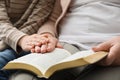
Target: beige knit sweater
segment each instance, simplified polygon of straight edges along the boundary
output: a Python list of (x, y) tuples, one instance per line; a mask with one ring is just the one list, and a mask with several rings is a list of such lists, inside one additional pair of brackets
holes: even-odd
[(25, 35), (29, 34), (29, 35), (37, 32), (37, 31), (40, 27), (45, 21), (50, 14), (53, 8), (54, 0), (0, 0), (0, 50), (2, 50), (6, 48), (6, 44), (12, 48), (16, 51), (17, 51), (17, 43), (19, 39)]

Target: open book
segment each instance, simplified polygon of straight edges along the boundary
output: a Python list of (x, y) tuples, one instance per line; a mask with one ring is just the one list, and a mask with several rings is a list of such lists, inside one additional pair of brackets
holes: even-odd
[(49, 77), (56, 71), (69, 68), (77, 67), (85, 65), (92, 64), (98, 61), (103, 58), (107, 55), (107, 52), (94, 52), (91, 50), (83, 51), (75, 52), (77, 53), (70, 55), (72, 54), (67, 51), (68, 50), (56, 48), (53, 52), (42, 54), (32, 53), (34, 54), (29, 54), (25, 56), (19, 58), (9, 62), (3, 69), (19, 69), (28, 70), (34, 73), (40, 77), (43, 77), (47, 78)]

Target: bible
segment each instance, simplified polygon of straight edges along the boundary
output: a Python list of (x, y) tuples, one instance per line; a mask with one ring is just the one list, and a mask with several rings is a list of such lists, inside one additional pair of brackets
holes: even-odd
[(21, 69), (30, 71), (34, 73), (39, 77), (43, 77), (48, 78), (55, 72), (59, 70), (61, 70), (71, 68), (87, 65), (92, 64), (100, 60), (106, 56), (107, 54), (108, 53), (103, 51), (97, 52), (95, 52), (91, 50), (80, 51), (73, 54), (69, 53), (68, 51), (64, 49), (57, 48), (53, 51), (48, 53), (40, 54), (42, 53), (32, 53), (21, 57), (13, 60), (9, 62), (8, 63), (3, 69), (11, 70), (14, 69)]

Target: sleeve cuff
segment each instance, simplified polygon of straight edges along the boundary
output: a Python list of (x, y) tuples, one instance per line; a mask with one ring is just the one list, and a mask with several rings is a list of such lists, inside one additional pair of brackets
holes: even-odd
[(13, 33), (12, 31), (8, 38), (8, 42), (7, 40), (8, 44), (10, 44), (11, 48), (13, 48), (18, 54), (20, 50), (17, 50), (21, 48), (18, 47), (18, 42), (20, 38), (26, 35), (28, 35), (20, 31), (14, 31)]

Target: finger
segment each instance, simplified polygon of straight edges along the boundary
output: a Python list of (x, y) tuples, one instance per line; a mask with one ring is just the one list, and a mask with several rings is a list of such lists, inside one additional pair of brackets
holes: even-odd
[(30, 41), (32, 42), (36, 42), (36, 46), (41, 46), (41, 44), (45, 44), (48, 43), (49, 39), (48, 41), (48, 37), (41, 35), (35, 37)]
[(54, 50), (55, 48), (55, 44), (53, 43), (48, 43), (47, 50), (47, 52), (50, 52)]
[(43, 53), (47, 52), (47, 44), (45, 44), (41, 46), (41, 53)]
[(114, 64), (114, 61), (116, 61), (116, 57), (118, 56), (117, 52), (118, 54), (120, 51), (120, 45), (115, 45), (113, 46), (112, 46), (109, 52), (109, 53), (105, 58), (98, 62), (100, 63), (97, 63), (104, 66), (108, 66)]
[(34, 40), (33, 42), (33, 40), (26, 43), (29, 45), (40, 46), (43, 44), (38, 40)]
[(47, 44), (48, 43), (48, 39), (43, 39), (45, 40), (41, 40), (39, 41), (43, 44)]
[(100, 44), (99, 45), (92, 48), (94, 51), (109, 51), (109, 50), (111, 46), (109, 42), (105, 42)]
[(35, 45), (39, 43), (36, 41), (30, 41), (25, 44), (30, 45)]
[(33, 44), (37, 45), (35, 46), (40, 46), (44, 44), (47, 44), (48, 43), (48, 39), (44, 40), (40, 40)]
[(35, 46), (35, 53), (41, 53), (41, 48), (39, 46)]
[(34, 48), (34, 45), (25, 45), (23, 49), (26, 51), (31, 51), (32, 48)]
[(39, 36), (41, 37), (37, 38), (37, 40), (41, 41), (39, 42), (44, 41), (48, 41), (48, 38), (44, 37)]
[(49, 42), (48, 38), (41, 38), (38, 40), (38, 44), (36, 45), (41, 46), (43, 44), (47, 44)]
[(43, 44), (40, 42), (38, 42), (34, 45), (37, 46), (41, 46)]
[(109, 53), (106, 59), (106, 64), (109, 65), (114, 64), (114, 60), (115, 62), (118, 56), (119, 56), (120, 50), (120, 44), (117, 44), (112, 47), (111, 48)]
[(56, 46), (58, 48), (63, 48), (63, 46), (58, 42)]
[(58, 41), (54, 38), (51, 38), (48, 43), (47, 51), (50, 52), (54, 50), (56, 46)]
[(33, 48), (32, 50), (31, 48), (31, 53), (35, 53), (35, 48)]
[(38, 41), (35, 41), (31, 44), (34, 44), (36, 46), (41, 46), (43, 44), (41, 42), (37, 40)]

